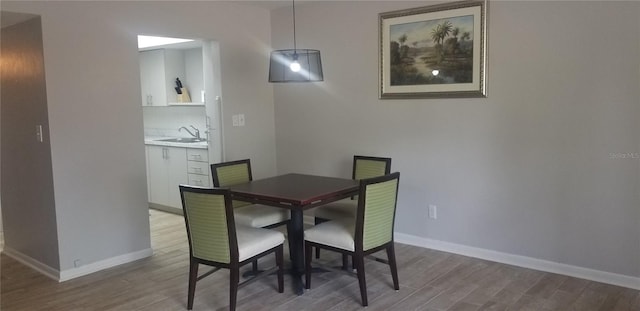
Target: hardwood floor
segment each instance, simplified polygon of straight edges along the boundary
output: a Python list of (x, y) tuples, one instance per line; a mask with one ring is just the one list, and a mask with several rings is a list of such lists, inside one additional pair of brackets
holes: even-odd
[[(388, 266), (369, 260), (366, 265), (370, 310), (601, 310), (605, 311), (640, 310), (640, 291), (532, 270), (401, 244), (397, 244), (396, 248), (401, 289), (393, 291)], [(188, 259), (188, 248), (182, 216), (151, 210), (152, 244), (155, 252), (152, 257), (58, 284), (4, 255), (1, 256), (1, 284), (0, 309), (4, 311), (23, 310), (128, 310), (186, 310)], [(285, 294), (276, 293), (276, 276), (263, 278), (241, 289), (238, 294), (238, 310), (362, 310), (357, 279), (343, 274), (325, 273), (312, 276), (312, 289), (301, 296), (294, 295), (290, 289), (289, 279), (285, 278)], [(198, 283), (193, 310), (225, 310), (228, 304), (228, 270), (216, 272)], [(323, 261), (338, 266), (341, 261), (339, 255), (323, 252)], [(273, 258), (260, 264), (265, 267), (273, 265)]]

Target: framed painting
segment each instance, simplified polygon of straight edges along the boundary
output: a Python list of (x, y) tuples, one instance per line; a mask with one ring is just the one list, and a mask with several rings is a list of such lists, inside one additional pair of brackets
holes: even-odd
[(379, 95), (380, 99), (407, 98), (478, 97), (486, 97), (486, 85), (487, 31), (486, 26), (487, 0), (466, 1), (388, 12), (379, 14), (379, 37), (380, 41), (379, 58)]

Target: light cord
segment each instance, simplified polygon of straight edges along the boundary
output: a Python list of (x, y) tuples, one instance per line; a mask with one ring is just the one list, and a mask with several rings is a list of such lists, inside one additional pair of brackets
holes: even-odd
[(294, 45), (294, 54), (295, 54), (297, 49), (296, 48), (296, 28), (295, 11), (295, 0), (292, 0), (293, 6), (292, 4), (293, 12), (293, 23)]

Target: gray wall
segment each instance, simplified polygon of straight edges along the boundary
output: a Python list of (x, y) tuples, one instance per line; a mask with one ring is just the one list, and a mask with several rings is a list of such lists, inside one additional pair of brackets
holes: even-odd
[[(1, 51), (2, 57), (1, 80), (2, 89), (1, 100), (1, 118), (2, 164), (1, 168), (2, 198), (5, 248), (14, 252), (18, 252), (55, 270), (59, 268), (58, 247), (52, 173), (51, 150), (49, 141), (46, 91), (41, 23), (40, 18), (33, 19), (3, 28), (1, 35)], [(36, 125), (42, 125), (44, 141), (39, 143), (36, 138)]]
[[(427, 2), (346, 2), (304, 3), (296, 6), (298, 48), (320, 48), (323, 58), (325, 83), (274, 85), (278, 173), (291, 171), (349, 177), (352, 154), (387, 156), (393, 157), (392, 170), (402, 172), (396, 231), (415, 236), (636, 277), (640, 276), (640, 158), (615, 158), (617, 153), (639, 153), (640, 121), (640, 2), (555, 2), (491, 1), (489, 10), (488, 99), (470, 99), (378, 100), (377, 95), (378, 75), (378, 13), (432, 4)], [(291, 47), (291, 8), (281, 8), (272, 13), (273, 48)], [(438, 220), (430, 220), (427, 215), (428, 204), (438, 205)]]
[[(106, 1), (72, 2), (58, 1), (52, 2), (2, 1), (2, 10), (42, 15), (42, 21), (51, 142), (53, 177), (61, 270), (72, 269), (74, 260), (79, 259), (86, 264), (150, 248), (143, 133), (142, 107), (139, 102), (140, 92), (136, 35), (140, 34), (218, 40), (221, 49), (222, 95), (223, 100), (225, 127), (226, 155), (228, 159), (251, 158), (254, 165), (256, 178), (275, 175), (275, 138), (272, 88), (266, 81), (268, 66), (268, 47), (270, 43), (269, 12), (264, 9), (221, 2), (194, 2), (187, 5), (181, 2), (116, 2)], [(231, 114), (246, 113), (247, 127), (230, 127)], [(3, 142), (2, 149), (13, 147)]]

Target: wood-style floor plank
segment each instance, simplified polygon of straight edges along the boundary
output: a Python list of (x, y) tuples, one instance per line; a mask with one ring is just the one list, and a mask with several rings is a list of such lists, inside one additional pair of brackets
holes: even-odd
[[(368, 310), (428, 310), (435, 311), (524, 310), (547, 311), (553, 310), (640, 311), (640, 292), (636, 290), (491, 262), (397, 243), (396, 250), (401, 290), (394, 291), (388, 266), (368, 259), (365, 264), (369, 303)], [(61, 283), (49, 279), (5, 255), (0, 256), (0, 310), (5, 311), (63, 311), (88, 310), (131, 311), (186, 310), (186, 302), (188, 263), (188, 247), (182, 216), (151, 210), (150, 215), (152, 246), (155, 252), (152, 257)], [(275, 276), (261, 279), (239, 290), (238, 295), (238, 310), (322, 310), (341, 311), (362, 310), (358, 283), (356, 278), (336, 272), (313, 274), (311, 289), (301, 296), (294, 295), (290, 287), (291, 279), (285, 275), (285, 293), (277, 293)], [(197, 283), (194, 310), (224, 310), (228, 309), (229, 271), (222, 270)], [(337, 266), (341, 264), (340, 255), (325, 251), (322, 255), (322, 263)], [(274, 258), (266, 258), (260, 262), (261, 268), (274, 265)], [(387, 258), (382, 251), (377, 256)]]

